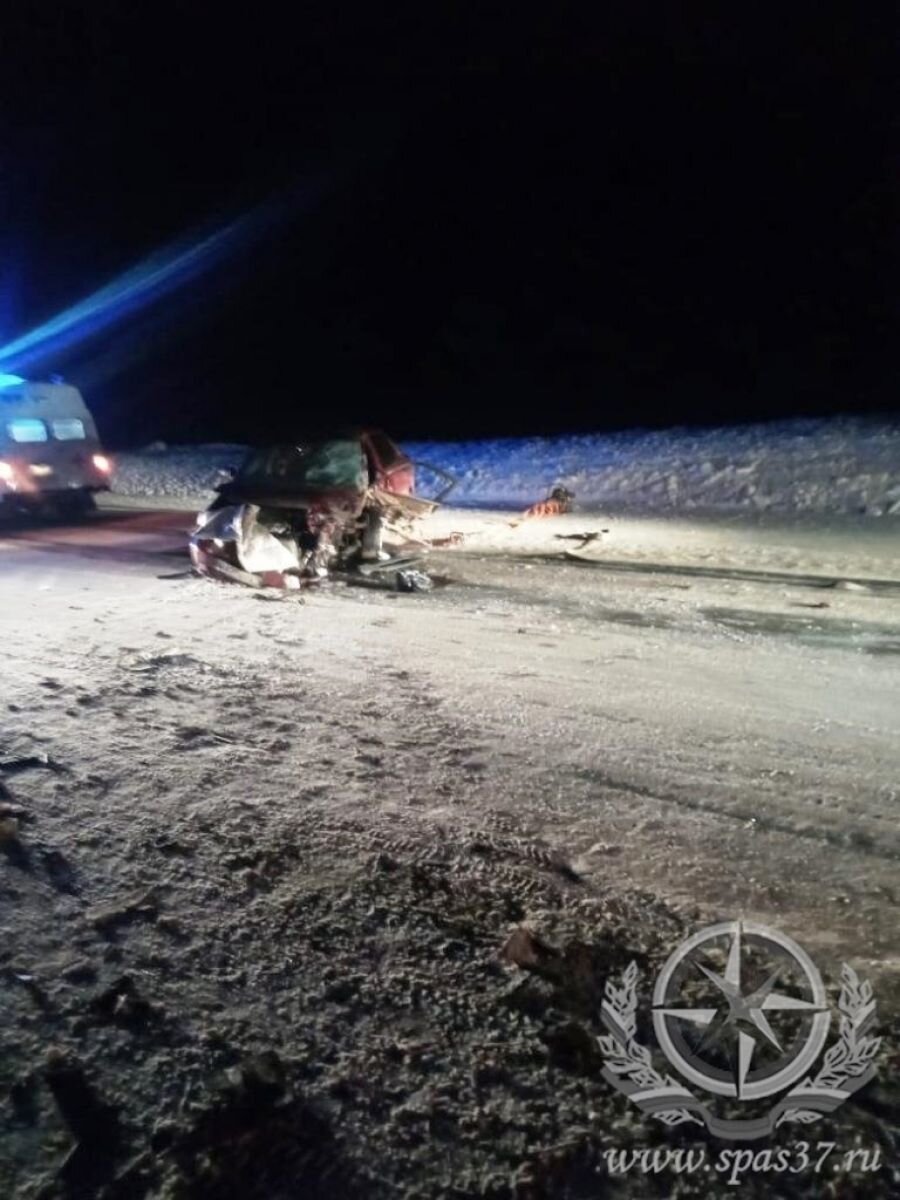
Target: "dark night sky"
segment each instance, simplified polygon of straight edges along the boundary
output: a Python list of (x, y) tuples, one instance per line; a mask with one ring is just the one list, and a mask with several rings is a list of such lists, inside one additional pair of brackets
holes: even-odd
[(239, 18), (214, 5), (137, 8), (97, 1), (25, 6), (4, 18), (0, 161), (3, 270), (1, 319), (11, 334), (41, 321), (171, 238), (323, 176), (328, 184), (317, 204), (298, 204), (263, 240), (181, 293), (47, 364), (83, 385), (110, 441), (281, 437), (340, 418), (383, 425), (400, 435), (538, 432), (896, 407), (890, 346), (893, 186), (889, 175), (893, 30), (872, 5), (862, 15), (788, 6), (775, 21), (725, 5), (720, 20), (690, 22), (674, 5), (548, 6), (532, 21), (516, 6), (432, 6), (243, 6)]

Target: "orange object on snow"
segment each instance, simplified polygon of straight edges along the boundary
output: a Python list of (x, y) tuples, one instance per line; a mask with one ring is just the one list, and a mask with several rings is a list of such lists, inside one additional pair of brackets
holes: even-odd
[(553, 489), (548, 498), (529, 507), (523, 514), (523, 518), (542, 517), (561, 515), (570, 512), (574, 495), (565, 488), (558, 486)]

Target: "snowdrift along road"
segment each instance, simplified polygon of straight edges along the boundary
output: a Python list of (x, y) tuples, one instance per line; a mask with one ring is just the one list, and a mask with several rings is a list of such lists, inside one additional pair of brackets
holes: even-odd
[[(900, 425), (895, 421), (850, 417), (765, 423), (728, 428), (680, 429), (452, 443), (412, 443), (404, 447), (413, 458), (436, 462), (459, 479), (452, 503), (468, 507), (521, 509), (545, 496), (556, 482), (574, 492), (580, 509), (672, 514), (694, 511), (877, 516), (900, 514)], [(209, 494), (220, 469), (237, 464), (245, 448), (230, 443), (160, 449), (118, 456), (115, 489), (124, 496), (189, 499)]]

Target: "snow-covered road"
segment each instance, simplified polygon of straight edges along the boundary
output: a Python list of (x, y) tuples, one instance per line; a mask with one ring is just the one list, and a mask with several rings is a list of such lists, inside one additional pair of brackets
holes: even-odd
[[(864, 538), (853, 528), (668, 523), (657, 520), (613, 524), (593, 566), (563, 561), (556, 536), (586, 524), (575, 516), (513, 529), (501, 514), (471, 516), (464, 549), (432, 554), (432, 567), (452, 582), (428, 597), (403, 597), (335, 584), (295, 602), (260, 603), (254, 594), (181, 576), (188, 514), (106, 511), (87, 527), (23, 530), (0, 540), (0, 632), (6, 647), (5, 692), (17, 705), (17, 734), (28, 741), (44, 678), (89, 682), (93, 664), (173, 645), (219, 663), (265, 664), (285, 682), (303, 676), (375, 681), (389, 669), (427, 683), (439, 703), (483, 742), (482, 781), (502, 775), (500, 793), (483, 783), (467, 808), (433, 805), (434, 819), (466, 820), (500, 803), (591, 873), (623, 887), (651, 888), (665, 899), (715, 912), (751, 913), (900, 972), (896, 911), (888, 892), (900, 857), (900, 738), (900, 585), (897, 545), (883, 524)], [(450, 511), (439, 518), (448, 529), (465, 523), (464, 514)], [(164, 721), (165, 698), (142, 705)]]
[[(601, 551), (615, 566), (565, 562), (554, 533), (575, 531), (576, 518), (512, 529), (504, 514), (472, 516), (465, 548), (432, 554), (432, 570), (447, 582), (430, 594), (404, 595), (335, 583), (302, 594), (260, 593), (191, 577), (184, 548), (190, 513), (107, 509), (87, 524), (0, 533), (0, 636), (3, 648), (2, 760), (23, 772), (0, 777), (0, 1002), (0, 1078), (15, 1107), (0, 1159), (0, 1192), (35, 1196), (71, 1140), (39, 1084), (52, 1043), (116, 1111), (127, 1134), (104, 1169), (120, 1171), (117, 1195), (188, 1195), (198, 1172), (219, 1172), (224, 1196), (265, 1166), (289, 1196), (298, 1178), (326, 1179), (336, 1196), (518, 1195), (500, 1185), (527, 1168), (551, 1196), (598, 1194), (572, 1185), (608, 1144), (641, 1147), (655, 1134), (600, 1075), (594, 1036), (604, 981), (633, 958), (655, 971), (685, 932), (714, 919), (753, 918), (793, 936), (813, 954), (831, 989), (844, 960), (873, 982), (886, 1046), (895, 1046), (900, 1010), (900, 792), (900, 572), (889, 537), (824, 527), (617, 522)], [(896, 1144), (897, 1081), (887, 1068), (881, 1085), (856, 1097), (818, 1134), (842, 1144)], [(238, 1064), (287, 1092), (235, 1146), (216, 1137), (236, 1099), (219, 1081)], [(517, 926), (565, 948), (555, 984), (503, 963), (501, 948)], [(841, 1194), (884, 1198), (897, 1192), (887, 1172)], [(707, 1181), (679, 1181), (687, 1197), (709, 1195)], [(819, 1196), (801, 1178), (784, 1195)], [(612, 1196), (645, 1195), (601, 1180)]]

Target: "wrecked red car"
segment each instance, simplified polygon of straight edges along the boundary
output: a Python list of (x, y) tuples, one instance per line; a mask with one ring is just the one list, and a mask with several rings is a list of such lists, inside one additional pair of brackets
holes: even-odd
[(383, 432), (366, 430), (337, 437), (252, 450), (234, 476), (219, 487), (216, 501), (199, 518), (189, 546), (193, 565), (203, 575), (250, 585), (294, 588), (328, 575), (332, 570), (369, 570), (401, 564), (382, 548), (386, 529), (409, 525), (433, 510), (455, 481), (439, 468), (427, 467), (447, 484), (434, 500), (415, 496), (416, 464)]

